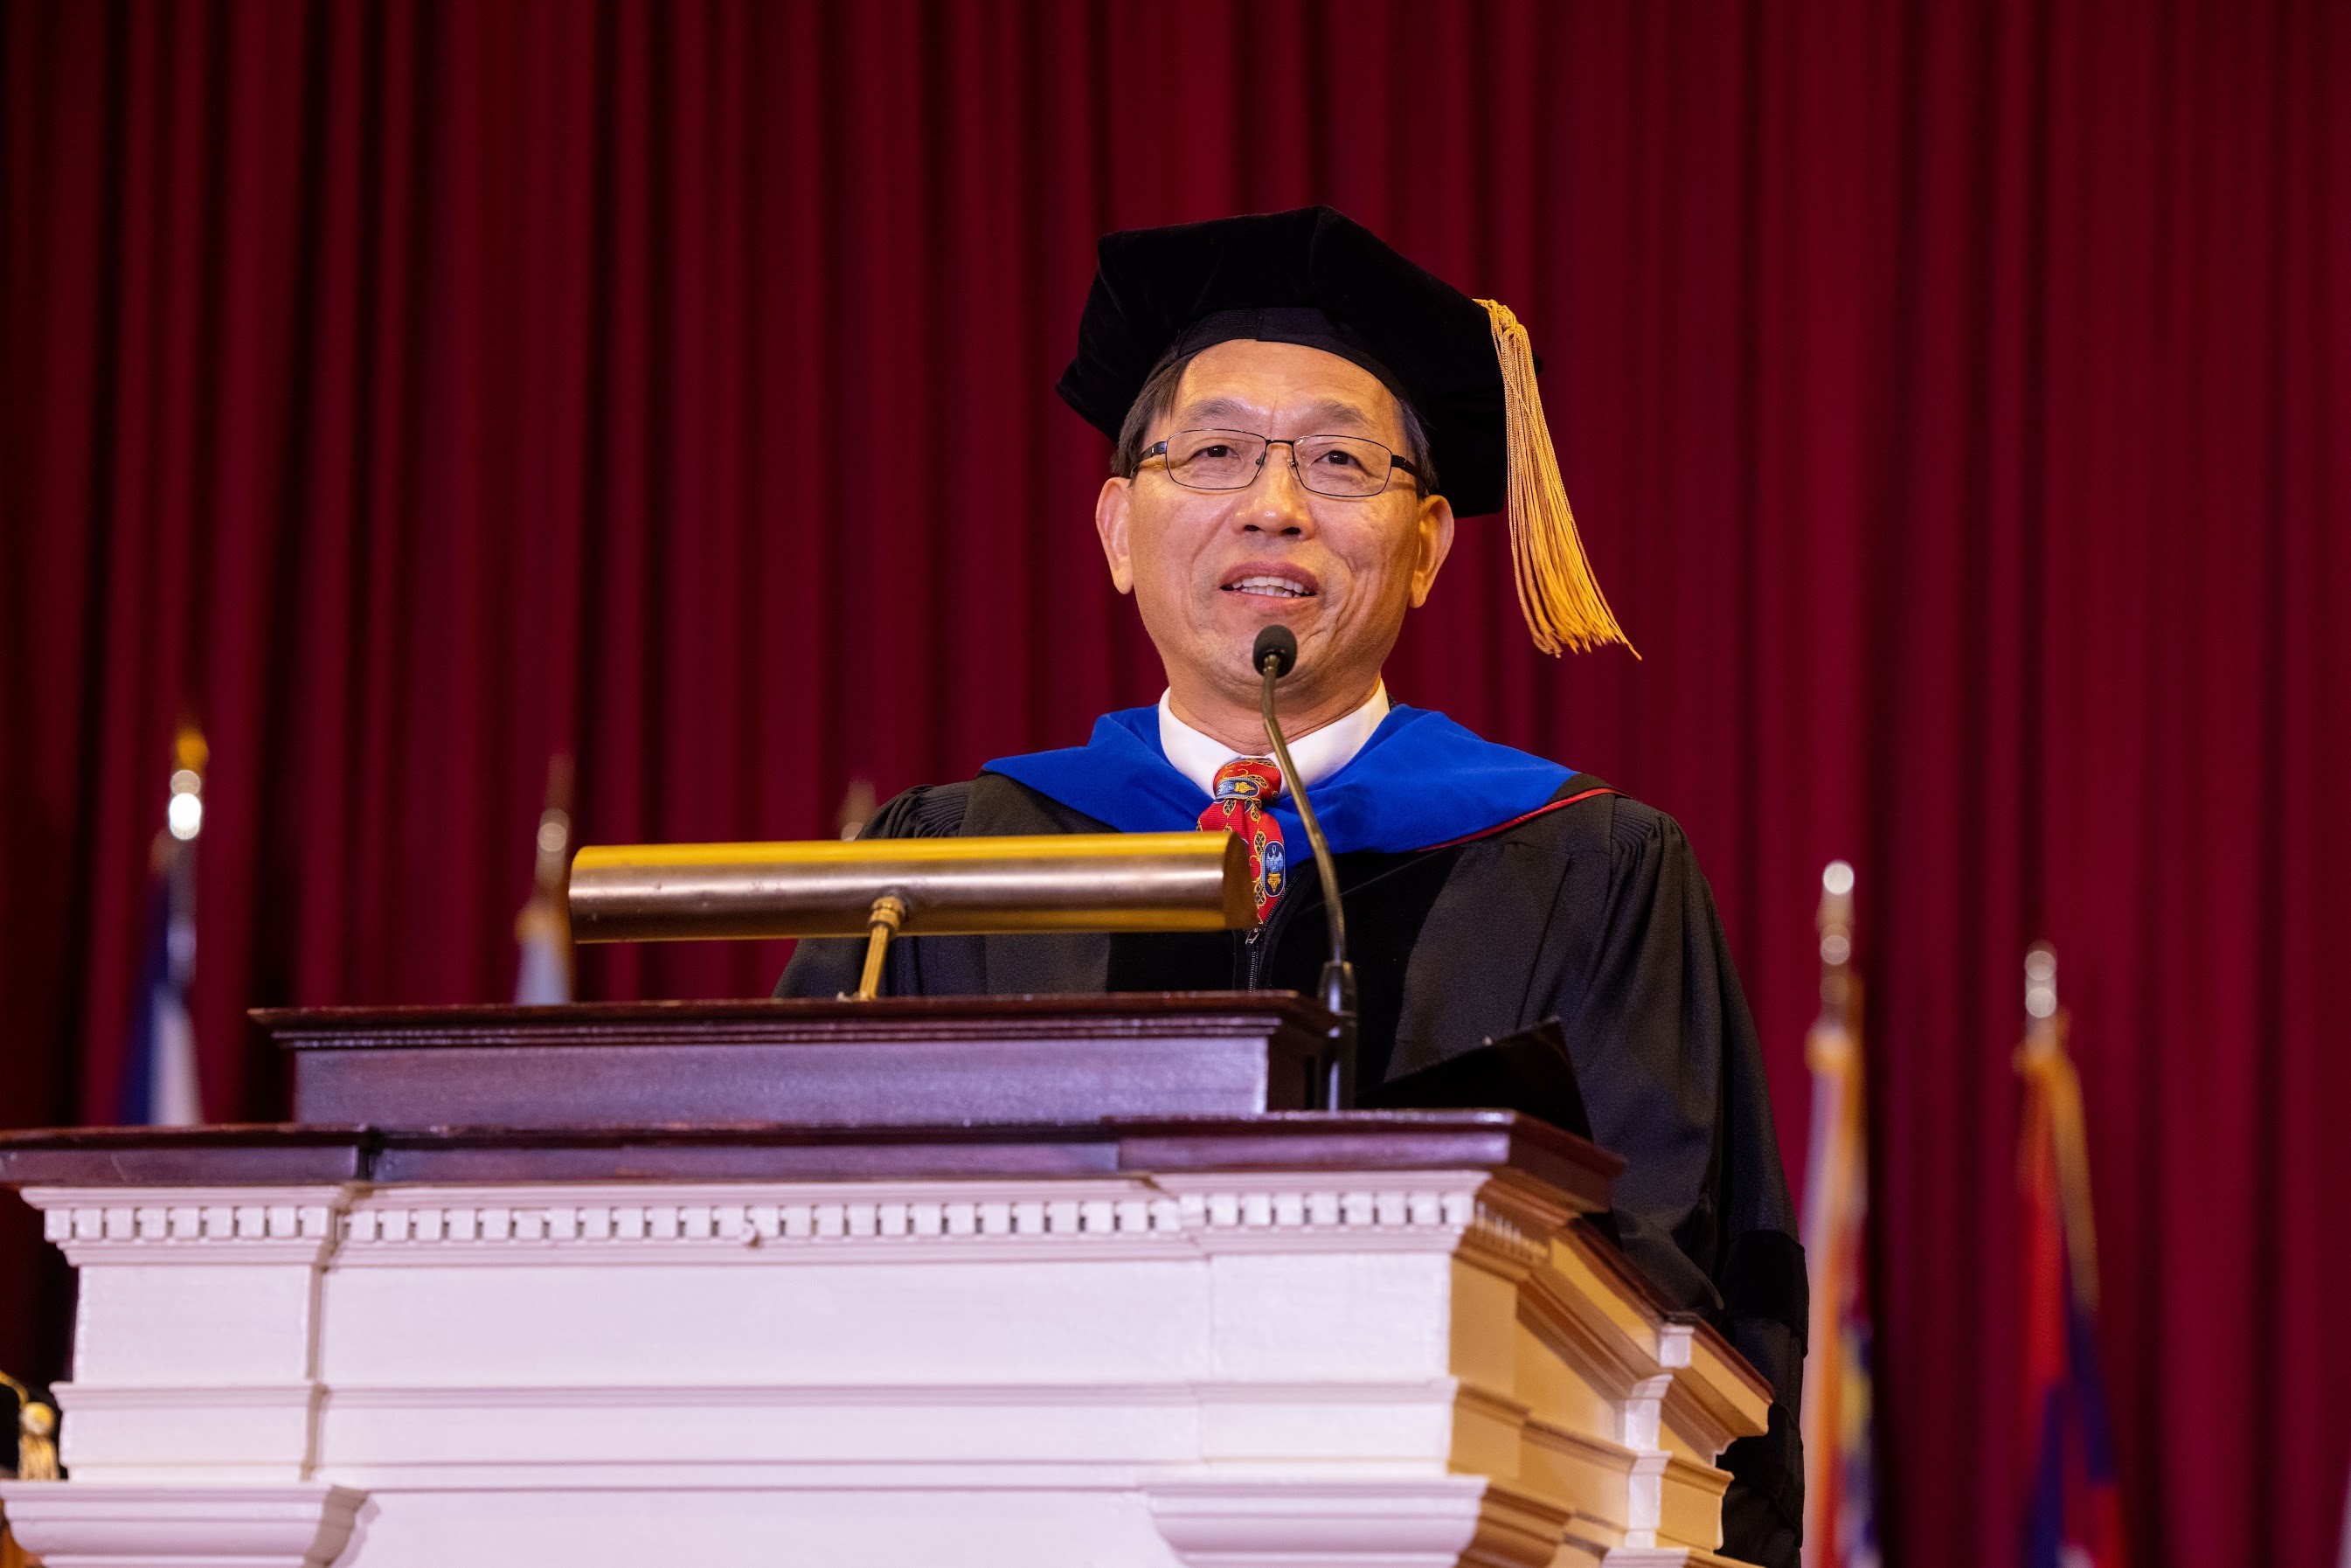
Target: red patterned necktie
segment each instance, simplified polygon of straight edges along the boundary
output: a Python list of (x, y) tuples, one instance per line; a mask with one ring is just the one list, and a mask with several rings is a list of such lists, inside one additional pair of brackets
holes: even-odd
[(1282, 829), (1270, 808), (1281, 789), (1280, 770), (1271, 760), (1238, 757), (1220, 767), (1215, 776), (1214, 800), (1198, 820), (1202, 831), (1231, 831), (1247, 843), (1258, 913), (1261, 923), (1269, 918), (1286, 884), (1286, 854)]

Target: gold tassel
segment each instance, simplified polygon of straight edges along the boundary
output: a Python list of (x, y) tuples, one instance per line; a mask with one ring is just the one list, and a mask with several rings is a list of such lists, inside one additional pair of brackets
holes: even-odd
[(22, 1480), (56, 1480), (61, 1477), (55, 1436), (57, 1423), (56, 1411), (47, 1404), (36, 1401), (24, 1405), (20, 1416), (18, 1479)]
[(18, 1461), (15, 1479), (21, 1480), (57, 1480), (61, 1476), (55, 1437), (57, 1426), (57, 1411), (47, 1404), (34, 1399), (28, 1387), (0, 1372), (0, 1387), (14, 1395), (18, 1404)]
[(1568, 646), (1584, 652), (1610, 643), (1621, 643), (1639, 657), (1614, 615), (1592, 571), (1578, 534), (1543, 413), (1529, 335), (1510, 309), (1497, 300), (1481, 299), (1489, 319), (1505, 392), (1508, 510), (1515, 580), (1521, 608), (1539, 651), (1556, 655)]

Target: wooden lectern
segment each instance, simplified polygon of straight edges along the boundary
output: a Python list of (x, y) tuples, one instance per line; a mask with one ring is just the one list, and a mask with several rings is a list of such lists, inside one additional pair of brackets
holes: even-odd
[(858, 1563), (1091, 1568), (1719, 1564), (1722, 1448), (1764, 1427), (1768, 1387), (1708, 1326), (1667, 1310), (1585, 1216), (1605, 1208), (1615, 1158), (1540, 1122), (1501, 1112), (1300, 1112), (1324, 1018), (1289, 996), (1246, 994), (280, 1013), (258, 1016), (294, 1057), (295, 1124), (5, 1134), (0, 1166), (80, 1272), (73, 1376), (59, 1387), (67, 1481), (0, 1485), (16, 1535), (51, 1568)]

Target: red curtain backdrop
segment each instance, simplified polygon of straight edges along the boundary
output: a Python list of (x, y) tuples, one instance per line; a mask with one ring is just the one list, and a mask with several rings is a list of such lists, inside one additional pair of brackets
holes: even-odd
[[(193, 715), (212, 739), (194, 1010), (214, 1117), (276, 1115), (281, 1080), (241, 1023), (253, 1004), (493, 999), (507, 993), (548, 756), (579, 754), (580, 829), (593, 841), (823, 835), (853, 777), (889, 791), (1081, 736), (1098, 710), (1154, 698), (1161, 677), (1088, 527), (1105, 446), (1051, 398), (1102, 230), (1329, 200), (1532, 327), (1563, 465), (1601, 578), (1646, 657), (1539, 658), (1520, 629), (1499, 522), (1474, 523), (1389, 673), (1399, 696), (1606, 777), (1680, 817), (1712, 876), (1768, 1045), (1782, 1141), (1800, 1180), (1817, 873), (1834, 855), (1858, 866), (1873, 1075), (1880, 1406), (1893, 1563), (1961, 1568), (2010, 1560), (2020, 1470), (2011, 1201), (2022, 948), (2054, 939), (2089, 1105), (2114, 1399), (2136, 1560), (2156, 1565), (2328, 1561), (2349, 1468), (2348, 1055), (2322, 981), (2350, 937), (2351, 834), (2328, 790), (2350, 776), (2351, 602), (2351, 7), (2219, 0), (1935, 4), (1248, 5), (127, 4), (0, 4), (0, 1121), (108, 1117), (174, 724)], [(711, 947), (586, 956), (590, 996), (747, 994), (768, 987), (778, 951)], [(0, 1283), (0, 1365), (53, 1356), (60, 1329), (25, 1282), (41, 1249), (10, 1204)]]

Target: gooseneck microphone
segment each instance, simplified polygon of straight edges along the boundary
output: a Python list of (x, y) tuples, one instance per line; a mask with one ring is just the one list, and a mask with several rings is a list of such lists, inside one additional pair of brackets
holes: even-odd
[(1261, 716), (1286, 785), (1290, 790), (1305, 829), (1322, 886), (1330, 939), (1330, 958), (1322, 970), (1319, 1000), (1334, 1019), (1331, 1032), (1331, 1055), (1324, 1067), (1323, 1108), (1333, 1111), (1353, 1109), (1355, 1098), (1355, 1063), (1358, 1028), (1354, 978), (1346, 956), (1344, 916), (1335, 863), (1291, 758), (1276, 714), (1275, 684), (1295, 667), (1298, 655), (1297, 638), (1289, 628), (1277, 624), (1261, 629), (1253, 644), (1252, 663), (1261, 674)]

